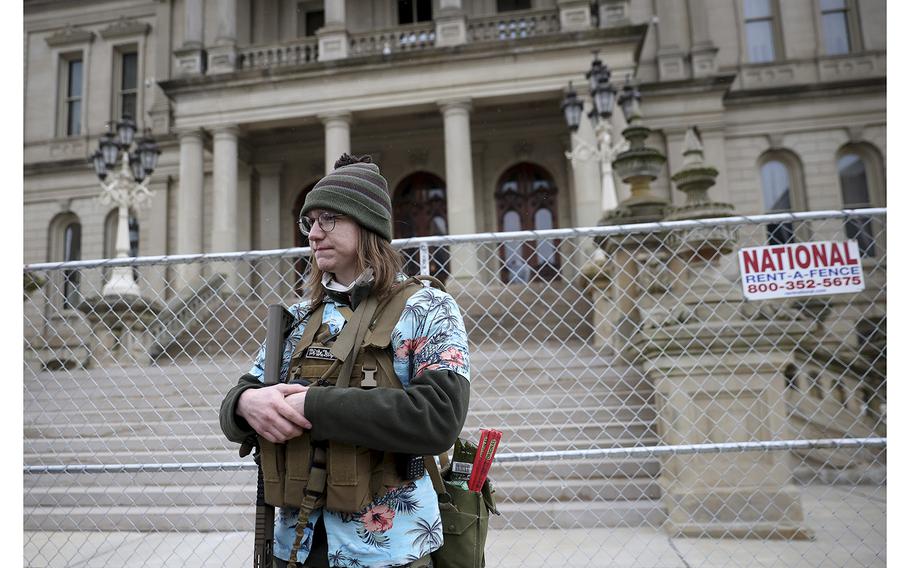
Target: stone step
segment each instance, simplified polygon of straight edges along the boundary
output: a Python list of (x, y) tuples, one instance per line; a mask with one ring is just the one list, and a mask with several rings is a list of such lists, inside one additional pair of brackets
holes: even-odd
[[(139, 421), (124, 421), (124, 413), (94, 412), (96, 418), (107, 418), (101, 421), (78, 421), (88, 417), (63, 414), (53, 423), (26, 423), (24, 430), (24, 439), (32, 440), (62, 438), (92, 438), (166, 436), (196, 436), (204, 434), (217, 434), (221, 432), (217, 419), (217, 408), (211, 408), (201, 417), (196, 409), (171, 410), (169, 419), (163, 419), (158, 411), (143, 411), (129, 417)], [(656, 414), (652, 407), (639, 408), (615, 406), (611, 407), (580, 407), (569, 410), (558, 408), (536, 409), (527, 411), (517, 410), (480, 410), (469, 412), (464, 428), (465, 432), (476, 431), (488, 425), (494, 426), (499, 429), (532, 425), (586, 425), (618, 423), (632, 424), (639, 423), (649, 424), (655, 420)]]
[[(184, 486), (178, 485), (95, 485), (27, 487), (24, 494), (24, 507), (113, 507), (124, 506), (147, 507), (174, 506), (178, 507), (224, 505), (245, 506), (255, 502), (256, 488), (254, 472), (246, 472), (247, 483), (236, 483), (228, 485), (213, 484)], [(532, 501), (541, 503), (579, 501), (631, 501), (660, 498), (660, 488), (655, 481), (644, 479), (604, 479), (576, 480), (546, 480), (533, 484), (513, 482), (495, 482), (496, 499), (500, 503), (518, 503)]]
[[(183, 428), (177, 424), (172, 426), (174, 431), (151, 436), (123, 433), (106, 437), (79, 437), (27, 438), (24, 443), (24, 455), (54, 454), (67, 455), (132, 452), (135, 457), (129, 463), (133, 463), (142, 453), (164, 451), (193, 451), (204, 453), (234, 446), (220, 432), (213, 421), (206, 432), (187, 434), (179, 432)], [(600, 424), (561, 424), (502, 426), (503, 440), (500, 451), (534, 451), (532, 447), (565, 447), (572, 443), (589, 444), (596, 440), (607, 445), (601, 447), (623, 447), (636, 444), (655, 437), (651, 425), (643, 422), (612, 422)], [(477, 435), (476, 431), (467, 430), (464, 435), (469, 439)]]
[[(618, 481), (625, 480), (638, 480), (649, 483), (656, 478), (659, 471), (659, 464), (656, 460), (638, 459), (612, 460), (592, 459), (550, 460), (535, 462), (495, 463), (491, 471), (491, 478), (495, 480), (496, 486), (528, 487), (529, 481), (538, 480), (530, 485), (549, 483), (589, 483), (602, 480)], [(26, 488), (94, 486), (99, 487), (144, 487), (148, 488), (167, 487), (225, 486), (251, 484), (255, 482), (256, 470), (252, 468), (238, 471), (195, 471), (116, 473), (64, 474), (24, 474), (24, 484)], [(226, 458), (217, 460), (232, 463), (242, 461), (252, 465), (251, 458), (240, 459), (235, 450), (216, 457)], [(155, 462), (149, 461), (144, 463), (173, 463), (173, 460)], [(43, 464), (52, 463), (48, 459)], [(27, 463), (35, 466), (39, 463)]]
[[(594, 422), (610, 420), (630, 421), (637, 420), (653, 421), (657, 415), (652, 405), (634, 406), (628, 404), (607, 406), (600, 405), (601, 399), (586, 392), (577, 399), (566, 395), (560, 398), (540, 396), (530, 404), (520, 408), (515, 407), (519, 399), (506, 398), (493, 401), (494, 407), (490, 407), (486, 401), (472, 400), (465, 427), (491, 424), (515, 424), (553, 421), (568, 422)], [(24, 438), (39, 437), (56, 437), (64, 433), (77, 432), (81, 435), (100, 435), (104, 428), (124, 428), (128, 431), (139, 432), (155, 423), (174, 424), (210, 424), (220, 411), (217, 405), (202, 407), (161, 407), (146, 409), (137, 409), (127, 412), (112, 410), (61, 410), (51, 413), (47, 411), (26, 413), (24, 417)]]
[(526, 529), (530, 528), (545, 529), (599, 528), (620, 527), (639, 527), (643, 526), (660, 527), (666, 519), (666, 514), (658, 500), (640, 500), (626, 502), (618, 501), (593, 502), (517, 503), (504, 503), (497, 507), (502, 515), (490, 515), (490, 529)]
[[(41, 507), (24, 507), (24, 529), (28, 531), (69, 531), (86, 530), (103, 531), (180, 532), (246, 531), (253, 530), (255, 509), (252, 504), (247, 506), (227, 505), (152, 507), (143, 506)], [(636, 501), (577, 502), (557, 503), (504, 503), (497, 507), (501, 514), (490, 518), (491, 528), (523, 529), (527, 528), (550, 529), (616, 527), (660, 526), (667, 517), (657, 500), (640, 500)]]

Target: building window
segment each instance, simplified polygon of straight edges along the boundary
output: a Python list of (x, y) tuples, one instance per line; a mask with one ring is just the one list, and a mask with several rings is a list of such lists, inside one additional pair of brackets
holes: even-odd
[(118, 119), (129, 116), (135, 120), (138, 118), (138, 52), (134, 51), (118, 52), (118, 58), (116, 73), (117, 79), (116, 83), (117, 87), (114, 118)]
[(297, 23), (298, 37), (315, 37), (317, 30), (325, 26), (325, 14), (323, 9), (316, 9), (310, 4), (302, 3), (297, 6), (297, 13), (298, 19)]
[(850, 52), (850, 38), (847, 0), (820, 0), (822, 28), (822, 32), (826, 54), (832, 55), (846, 54)]
[[(393, 194), (393, 225), (395, 238), (405, 238), (425, 236), (439, 236), (448, 235), (446, 191), (445, 182), (439, 177), (427, 172), (415, 172), (401, 181)], [(444, 281), (449, 273), (449, 253), (446, 246), (430, 246), (429, 251), (429, 274)], [(417, 275), (420, 270), (419, 248), (407, 248), (402, 250), (405, 257), (404, 271), (410, 275)]]
[(62, 60), (61, 71), (61, 92), (63, 104), (62, 109), (63, 122), (61, 130), (65, 136), (75, 136), (81, 134), (82, 103), (83, 93), (83, 61), (81, 53), (75, 56), (66, 57)]
[(432, 21), (432, 4), (431, 0), (398, 0), (398, 16), (399, 24), (408, 24), (427, 21)]
[(747, 59), (751, 63), (771, 62), (775, 60), (775, 35), (773, 11), (771, 0), (743, 0)]
[[(529, 163), (520, 163), (505, 172), (498, 183), (495, 197), (500, 231), (544, 230), (556, 228), (557, 208), (557, 189), (550, 176), (542, 167)], [(501, 277), (506, 283), (553, 279), (558, 275), (559, 259), (557, 252), (557, 242), (551, 240), (524, 241), (512, 241), (504, 243), (500, 250), (503, 267)]]
[[(63, 234), (63, 261), (65, 262), (81, 260), (81, 225), (77, 220), (69, 223), (64, 227)], [(64, 306), (65, 309), (74, 309), (78, 302), (79, 273), (78, 270), (64, 270), (63, 276), (64, 280), (63, 286)]]
[[(789, 170), (783, 162), (775, 160), (770, 160), (762, 165), (760, 171), (765, 212), (771, 213), (788, 212), (792, 210), (791, 197), (791, 178)], [(767, 226), (769, 244), (783, 244), (795, 242), (794, 228), (792, 223), (787, 222), (783, 223), (774, 223)]]
[[(848, 209), (872, 207), (870, 196), (869, 184), (865, 162), (859, 155), (852, 153), (846, 153), (839, 158), (837, 162), (838, 171), (844, 207)], [(876, 253), (873, 219), (869, 217), (850, 217), (845, 224), (845, 230), (847, 238), (856, 240), (862, 257), (873, 257)]]
[(497, 0), (497, 12), (499, 13), (512, 11), (527, 10), (531, 10), (531, 0)]

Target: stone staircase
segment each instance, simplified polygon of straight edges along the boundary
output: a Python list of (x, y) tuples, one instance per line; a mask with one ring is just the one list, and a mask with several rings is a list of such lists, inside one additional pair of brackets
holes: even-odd
[[(27, 372), (24, 391), (24, 459), (26, 465), (238, 462), (237, 447), (224, 441), (216, 418), (222, 395), (250, 365), (248, 356), (173, 363), (159, 357), (159, 365), (138, 368), (46, 371), (32, 378)], [(479, 345), (472, 353), (472, 400), (464, 435), (475, 440), (480, 427), (497, 427), (504, 432), (501, 452), (541, 451), (650, 444), (656, 441), (651, 389), (628, 369), (612, 367), (611, 361), (580, 342), (557, 344), (531, 342), (520, 345)], [(252, 531), (256, 473), (252, 471), (49, 474), (25, 475), (24, 518), (26, 530), (176, 531)], [(492, 473), (503, 516), (493, 519), (494, 526), (556, 528), (659, 525), (665, 516), (659, 505), (658, 460), (583, 460), (554, 460), (494, 465)]]

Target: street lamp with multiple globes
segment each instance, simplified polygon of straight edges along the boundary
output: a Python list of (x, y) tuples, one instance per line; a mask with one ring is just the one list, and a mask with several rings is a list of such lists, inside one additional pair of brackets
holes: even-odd
[[(147, 181), (156, 167), (161, 150), (146, 128), (146, 134), (135, 140), (137, 125), (128, 114), (121, 121), (108, 123), (108, 131), (100, 138), (98, 150), (91, 156), (90, 160), (100, 181), (102, 189), (99, 199), (103, 205), (118, 205), (118, 221), (115, 245), (117, 258), (127, 258), (129, 254), (128, 216), (130, 208), (138, 208), (149, 202), (151, 193), (147, 186)], [(102, 295), (139, 296), (139, 288), (134, 278), (132, 269), (127, 266), (118, 266), (113, 268), (111, 277), (102, 290)], [(119, 160), (120, 168), (116, 170)]]
[(602, 207), (605, 212), (614, 209), (619, 205), (612, 172), (612, 162), (616, 155), (628, 148), (628, 142), (624, 139), (613, 144), (612, 127), (609, 120), (618, 101), (628, 121), (632, 105), (631, 96), (637, 96), (640, 101), (640, 95), (628, 81), (618, 99), (616, 89), (610, 81), (611, 71), (598, 57), (598, 51), (593, 51), (594, 59), (589, 70), (585, 76), (588, 81), (592, 104), (592, 108), (588, 115), (594, 129), (597, 142), (596, 148), (577, 135), (583, 112), (584, 102), (572, 87), (570, 82), (561, 106), (567, 124), (573, 137), (573, 151), (565, 153), (566, 157), (574, 163), (595, 159), (599, 161), (601, 166), (602, 196)]

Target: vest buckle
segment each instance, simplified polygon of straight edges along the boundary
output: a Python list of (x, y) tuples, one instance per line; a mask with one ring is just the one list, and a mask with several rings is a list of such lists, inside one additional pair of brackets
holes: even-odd
[(374, 368), (371, 369), (363, 368), (363, 376), (360, 387), (374, 387), (378, 386), (375, 376), (378, 370)]

